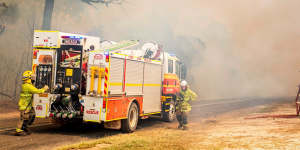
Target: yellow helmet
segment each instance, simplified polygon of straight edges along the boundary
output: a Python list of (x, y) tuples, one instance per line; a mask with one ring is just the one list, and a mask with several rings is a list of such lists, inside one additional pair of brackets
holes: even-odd
[(24, 81), (30, 79), (31, 79), (33, 72), (28, 70), (29, 71), (25, 71), (23, 74), (22, 79)]

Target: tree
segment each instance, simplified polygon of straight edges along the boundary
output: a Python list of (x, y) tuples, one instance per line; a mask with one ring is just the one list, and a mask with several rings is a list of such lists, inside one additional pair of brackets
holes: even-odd
[(46, 0), (45, 3), (44, 11), (43, 20), (42, 29), (45, 30), (51, 30), (51, 24), (53, 11), (54, 5), (54, 0)]

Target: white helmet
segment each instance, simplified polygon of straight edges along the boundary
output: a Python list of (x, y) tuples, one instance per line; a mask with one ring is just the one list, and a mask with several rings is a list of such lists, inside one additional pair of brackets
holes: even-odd
[(188, 85), (187, 81), (183, 80), (182, 82), (181, 80), (180, 86), (187, 86)]

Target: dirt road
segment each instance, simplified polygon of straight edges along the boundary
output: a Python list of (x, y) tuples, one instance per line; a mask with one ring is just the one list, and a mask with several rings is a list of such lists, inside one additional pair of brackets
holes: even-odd
[[(120, 131), (110, 130), (103, 129), (100, 125), (90, 124), (82, 124), (80, 125), (64, 126), (62, 127), (53, 125), (49, 125), (36, 127), (31, 128), (33, 134), (29, 136), (23, 137), (17, 137), (13, 136), (11, 131), (2, 131), (0, 134), (0, 148), (12, 150), (17, 149), (52, 149), (55, 147), (85, 140), (95, 139), (108, 136), (122, 134)], [(250, 108), (254, 106), (269, 104), (280, 103), (292, 103), (293, 98), (242, 98), (240, 99), (231, 99), (203, 101), (198, 101), (193, 104), (193, 109), (191, 113), (190, 121), (193, 123), (202, 122), (207, 118), (211, 118), (231, 112), (231, 111), (246, 108)], [(9, 116), (7, 116), (2, 110), (0, 120), (0, 130), (7, 127), (14, 127), (13, 124), (16, 124), (17, 119), (16, 117), (17, 112), (9, 111)], [(156, 118), (152, 118), (143, 121), (139, 126), (139, 128), (143, 128), (143, 132), (144, 131), (150, 130), (158, 126), (170, 126), (170, 123), (163, 122)], [(171, 127), (176, 126), (174, 122)], [(37, 121), (37, 124), (41, 123), (41, 121)]]

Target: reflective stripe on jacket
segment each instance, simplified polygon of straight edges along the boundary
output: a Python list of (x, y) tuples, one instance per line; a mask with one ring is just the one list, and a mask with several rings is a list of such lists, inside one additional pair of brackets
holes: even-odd
[(180, 95), (177, 99), (178, 104), (179, 104), (177, 108), (176, 109), (182, 112), (187, 112), (191, 111), (191, 104), (190, 106), (189, 101), (193, 101), (196, 100), (197, 96), (197, 94), (193, 92), (193, 91), (188, 88), (185, 91), (181, 90), (180, 93), (181, 97)]
[(36, 94), (43, 93), (46, 91), (43, 89), (38, 89), (32, 85), (31, 80), (27, 80), (23, 82), (18, 105), (19, 105), (19, 110), (30, 110), (32, 107), (32, 94)]

